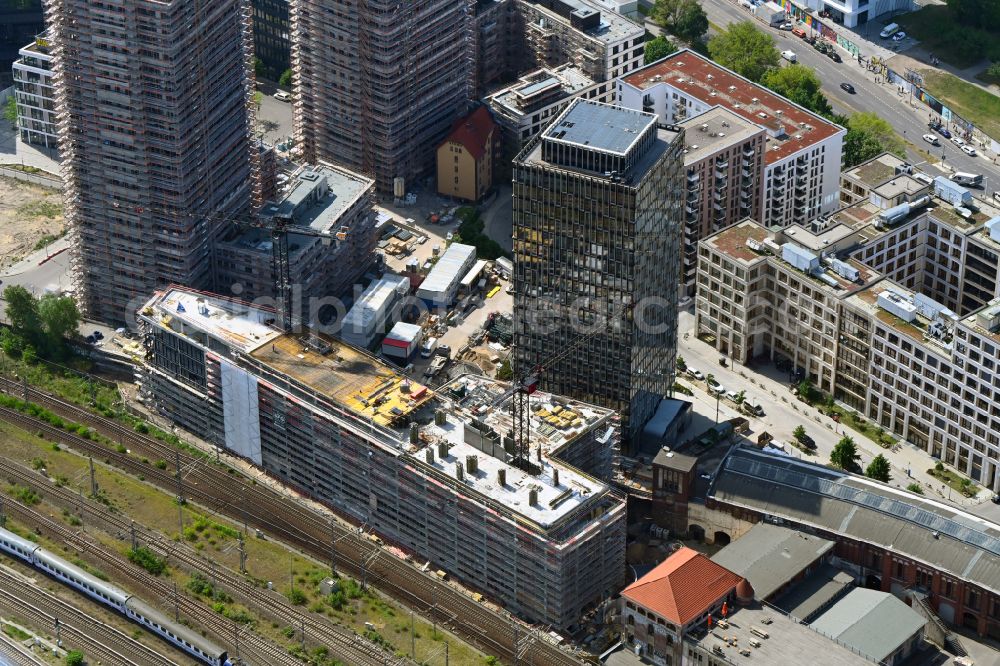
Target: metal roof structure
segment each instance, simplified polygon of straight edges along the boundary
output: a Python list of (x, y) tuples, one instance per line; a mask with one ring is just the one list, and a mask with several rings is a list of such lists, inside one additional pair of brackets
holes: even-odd
[(962, 580), (971, 582), (995, 593), (1000, 593), (1000, 534), (999, 526), (950, 506), (895, 489), (864, 478), (795, 459), (773, 456), (739, 447), (730, 453), (713, 482), (709, 496), (720, 503), (741, 507), (886, 548), (927, 564)]
[(470, 263), (475, 256), (476, 250), (474, 246), (457, 243), (451, 243), (420, 285), (418, 296), (427, 297), (444, 293), (453, 288), (465, 274)]
[(747, 579), (753, 587), (756, 598), (766, 600), (779, 589), (794, 578), (801, 572), (833, 549), (834, 542), (798, 531), (766, 523), (758, 523), (747, 533), (711, 557), (713, 561)]
[(926, 620), (892, 594), (863, 588), (855, 588), (810, 625), (812, 629), (835, 640), (880, 663), (894, 652), (924, 627)]
[(633, 145), (656, 121), (656, 115), (587, 100), (575, 100), (559, 118), (542, 133), (546, 139), (621, 155), (625, 155)]

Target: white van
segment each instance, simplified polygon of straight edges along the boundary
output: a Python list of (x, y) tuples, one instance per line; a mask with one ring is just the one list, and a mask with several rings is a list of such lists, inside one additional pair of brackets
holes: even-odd
[(420, 350), (420, 356), (423, 358), (429, 358), (434, 352), (437, 347), (438, 343), (438, 338), (432, 337), (424, 342)]
[(790, 62), (791, 63), (797, 63), (797, 56), (793, 51), (789, 50), (785, 50), (781, 52), (781, 57)]
[(880, 37), (883, 39), (888, 39), (893, 35), (900, 30), (900, 26), (896, 23), (890, 23), (884, 27), (884, 28), (880, 33)]

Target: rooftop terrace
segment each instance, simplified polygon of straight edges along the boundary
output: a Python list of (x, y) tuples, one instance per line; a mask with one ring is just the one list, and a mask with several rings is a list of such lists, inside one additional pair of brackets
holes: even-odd
[(491, 104), (501, 107), (502, 111), (512, 116), (520, 116), (558, 102), (596, 83), (581, 70), (569, 63), (554, 69), (540, 69), (522, 76), (516, 84), (495, 93), (488, 98)]
[(683, 49), (662, 60), (644, 67), (624, 77), (623, 82), (640, 90), (646, 90), (665, 83), (708, 105), (723, 105), (754, 124), (768, 129), (771, 136), (766, 149), (765, 162), (771, 164), (845, 130), (840, 127), (687, 49)]
[(896, 174), (898, 169), (907, 163), (902, 159), (890, 153), (884, 153), (870, 160), (845, 171), (842, 176), (858, 181), (870, 189), (884, 182)]
[[(600, 16), (599, 21), (595, 27), (581, 30), (586, 34), (608, 44), (644, 35), (644, 28), (636, 23), (596, 3), (585, 0), (559, 0), (564, 4), (576, 6), (580, 9), (599, 12)], [(546, 13), (561, 23), (570, 23), (567, 19), (555, 12), (547, 8), (538, 0), (523, 0)]]

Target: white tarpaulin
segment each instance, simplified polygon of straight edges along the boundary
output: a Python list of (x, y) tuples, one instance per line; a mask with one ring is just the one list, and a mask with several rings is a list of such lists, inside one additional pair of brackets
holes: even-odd
[(220, 359), (223, 400), (223, 410), (226, 448), (237, 454), (250, 459), (258, 465), (262, 465), (259, 418), (257, 382), (256, 378), (239, 368)]

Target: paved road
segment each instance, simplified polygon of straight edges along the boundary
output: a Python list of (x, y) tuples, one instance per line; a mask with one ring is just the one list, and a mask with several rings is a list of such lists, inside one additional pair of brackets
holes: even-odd
[[(694, 315), (683, 310), (679, 315), (679, 352), (689, 368), (696, 368), (705, 374), (713, 374), (726, 390), (745, 391), (748, 398), (760, 400), (766, 414), (761, 418), (752, 417), (750, 439), (755, 439), (759, 433), (766, 431), (780, 441), (790, 442), (795, 428), (801, 424), (817, 443), (815, 455), (804, 454), (796, 448), (788, 447), (792, 455), (825, 465), (834, 446), (844, 434), (850, 434), (858, 446), (863, 468), (877, 455), (882, 454), (889, 459), (892, 469), (891, 485), (902, 488), (915, 480), (925, 487), (925, 497), (952, 503), (994, 520), (1000, 519), (1000, 508), (988, 501), (960, 499), (958, 493), (943, 489), (941, 483), (925, 473), (935, 462), (926, 452), (905, 444), (895, 452), (883, 449), (863, 435), (838, 424), (794, 397), (791, 393), (786, 379), (773, 367), (754, 366), (752, 370), (737, 364), (724, 368), (719, 363), (719, 353), (711, 346), (697, 339), (694, 333)], [(707, 393), (706, 385), (684, 376), (680, 382), (694, 387), (696, 413), (714, 415), (716, 400)], [(719, 402), (720, 420), (739, 416), (733, 403), (723, 398)]]
[[(787, 31), (775, 30), (757, 21), (758, 27), (772, 35), (778, 50), (790, 49), (796, 53), (800, 63), (814, 69), (823, 83), (823, 91), (837, 112), (849, 114), (856, 112), (873, 112), (885, 119), (911, 144), (908, 154), (917, 164), (927, 159), (924, 155), (914, 152), (914, 147), (929, 153), (939, 160), (944, 156), (944, 164), (956, 170), (984, 174), (987, 190), (1000, 189), (1000, 169), (984, 156), (970, 157), (949, 141), (941, 138), (942, 147), (933, 147), (922, 141), (921, 136), (928, 132), (927, 125), (929, 108), (914, 99), (911, 108), (909, 96), (899, 96), (894, 85), (888, 84), (875, 84), (875, 76), (862, 67), (843, 49), (838, 50), (845, 62), (836, 63)], [(753, 19), (748, 12), (729, 0), (705, 0), (702, 4), (712, 24), (723, 27), (736, 22)], [(888, 52), (881, 44), (860, 42), (862, 55), (884, 57)], [(840, 83), (851, 83), (858, 92), (852, 95), (840, 89)], [(932, 176), (941, 174), (942, 170), (931, 165), (927, 170)], [(853, 39), (857, 44), (860, 37), (853, 35)], [(911, 41), (906, 39), (904, 46)]]

